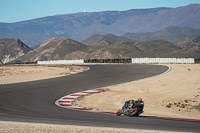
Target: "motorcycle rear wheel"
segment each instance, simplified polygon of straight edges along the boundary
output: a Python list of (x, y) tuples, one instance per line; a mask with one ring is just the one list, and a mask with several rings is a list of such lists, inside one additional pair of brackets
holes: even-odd
[(128, 115), (132, 117), (137, 116), (139, 116), (138, 110), (139, 112), (138, 108), (135, 108), (137, 109), (132, 112), (130, 111)]

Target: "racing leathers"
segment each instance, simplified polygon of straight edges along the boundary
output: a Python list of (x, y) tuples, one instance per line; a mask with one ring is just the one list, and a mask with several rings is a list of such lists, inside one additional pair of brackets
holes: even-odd
[(124, 110), (126, 108), (131, 108), (135, 105), (135, 101), (133, 100), (128, 100), (130, 101), (126, 101), (124, 105), (122, 106), (122, 110)]

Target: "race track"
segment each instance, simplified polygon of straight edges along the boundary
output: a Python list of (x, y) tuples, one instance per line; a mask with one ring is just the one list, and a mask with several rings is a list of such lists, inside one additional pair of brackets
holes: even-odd
[(120, 117), (113, 115), (97, 113), (92, 113), (80, 111), (72, 110), (64, 108), (59, 107), (55, 105), (55, 101), (60, 98), (66, 95), (73, 93), (96, 88), (132, 81), (148, 77), (162, 73), (169, 68), (165, 66), (151, 65), (96, 65), (92, 66), (89, 66), (91, 70), (73, 75), (43, 80), (21, 83), (0, 86), (0, 120), (9, 121), (34, 122), (59, 124), (78, 125), (109, 127), (131, 128), (165, 130), (179, 131), (196, 132), (200, 132), (200, 122), (179, 121), (175, 120), (170, 120), (160, 119), (153, 117), (140, 117), (134, 118), (122, 116)]

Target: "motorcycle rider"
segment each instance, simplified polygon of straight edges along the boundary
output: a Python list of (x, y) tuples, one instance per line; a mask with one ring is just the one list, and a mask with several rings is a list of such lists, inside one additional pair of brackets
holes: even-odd
[(126, 108), (130, 108), (135, 107), (133, 106), (137, 103), (143, 103), (142, 98), (138, 98), (136, 101), (132, 100), (130, 100), (126, 101), (124, 105), (122, 107), (122, 111)]
[(124, 105), (123, 104), (122, 109), (118, 110), (116, 114), (118, 116), (122, 115), (121, 114), (128, 115), (131, 113), (128, 111), (132, 111), (134, 109), (136, 111), (135, 114), (131, 114), (131, 116), (138, 116), (145, 111), (143, 111), (144, 106), (144, 102), (143, 102), (142, 98), (138, 98), (136, 101), (132, 100), (130, 100), (126, 101)]
[(124, 110), (126, 108), (130, 108), (134, 106), (134, 100), (128, 100), (128, 102), (127, 100), (123, 106), (122, 105), (122, 110)]

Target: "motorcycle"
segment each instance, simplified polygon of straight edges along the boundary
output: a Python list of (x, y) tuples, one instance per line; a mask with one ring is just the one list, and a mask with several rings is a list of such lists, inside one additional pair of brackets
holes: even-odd
[(124, 108), (122, 111), (121, 109), (117, 111), (116, 115), (119, 116), (123, 114), (124, 115), (132, 117), (138, 116), (144, 112), (143, 110), (144, 106), (144, 102), (139, 102), (135, 103), (135, 105), (131, 108)]

